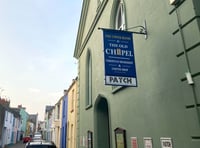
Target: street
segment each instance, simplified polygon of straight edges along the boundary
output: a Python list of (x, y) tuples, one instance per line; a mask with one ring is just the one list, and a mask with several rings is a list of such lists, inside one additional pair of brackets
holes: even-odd
[(16, 143), (18, 144), (12, 144), (4, 147), (7, 148), (24, 148), (25, 147), (25, 143), (24, 145), (22, 141), (20, 142)]

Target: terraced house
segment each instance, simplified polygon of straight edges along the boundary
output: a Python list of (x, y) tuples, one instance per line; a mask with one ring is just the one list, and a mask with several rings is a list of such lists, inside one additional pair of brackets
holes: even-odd
[[(74, 57), (78, 59), (79, 64), (78, 69), (78, 105), (79, 109), (78, 113), (77, 134), (77, 147), (82, 148), (88, 147), (103, 148), (148, 148), (200, 148), (200, 142), (200, 75), (200, 1), (198, 0), (92, 0), (84, 0), (82, 10), (74, 53)], [(109, 62), (113, 62), (120, 63), (116, 69), (111, 67), (117, 64), (110, 65), (112, 70), (122, 70), (120, 61), (118, 61), (119, 57), (109, 56), (112, 60), (106, 61), (105, 51), (111, 54), (111, 50), (105, 49), (105, 30), (123, 32), (132, 32), (132, 42), (133, 47), (131, 55), (134, 59), (135, 71), (131, 71), (135, 76), (132, 86), (120, 85), (130, 81), (120, 81), (119, 77), (109, 77), (112, 83), (108, 84), (107, 75), (107, 67)], [(119, 48), (119, 44), (116, 43), (116, 49), (115, 45), (109, 44), (113, 51), (117, 56), (117, 50), (126, 49), (125, 46)], [(111, 34), (106, 37), (114, 39), (115, 34)], [(121, 42), (122, 37), (117, 40)], [(125, 56), (120, 58), (124, 60)]]
[(17, 111), (10, 107), (10, 101), (2, 98), (0, 98), (0, 147), (5, 147), (6, 145), (18, 143), (16, 142), (20, 141), (21, 129), (22, 124), (21, 123), (21, 117), (19, 113)]
[(77, 128), (77, 94), (78, 78), (76, 77), (72, 82), (68, 89), (68, 104), (67, 117), (68, 115), (67, 120), (67, 138), (66, 136), (67, 140), (66, 140), (67, 142), (67, 148), (76, 148), (76, 142), (77, 138), (76, 140)]
[(52, 117), (53, 119), (51, 129), (52, 127), (51, 131), (52, 129), (52, 138), (51, 142), (52, 141), (57, 145), (55, 146), (60, 147), (61, 134), (62, 120), (62, 109), (63, 97), (61, 97), (57, 102), (55, 105), (55, 108), (54, 106), (52, 113), (53, 111), (53, 115)]

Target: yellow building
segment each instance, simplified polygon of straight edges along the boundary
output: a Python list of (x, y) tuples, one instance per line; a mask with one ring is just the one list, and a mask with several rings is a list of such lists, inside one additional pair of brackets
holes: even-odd
[(77, 119), (77, 92), (78, 78), (77, 78), (75, 79), (74, 79), (71, 85), (68, 90), (68, 118), (67, 125), (68, 123), (67, 128), (67, 147), (70, 148), (76, 148), (76, 135), (77, 131), (76, 133), (77, 125), (76, 127)]

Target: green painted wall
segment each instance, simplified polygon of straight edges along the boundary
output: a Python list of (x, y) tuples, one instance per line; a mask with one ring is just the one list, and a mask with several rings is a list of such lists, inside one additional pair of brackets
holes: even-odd
[(25, 109), (21, 108), (20, 110), (20, 114), (22, 119), (22, 125), (21, 130), (24, 134), (24, 137), (26, 132), (27, 121), (29, 116), (27, 112), (26, 113)]
[[(88, 38), (83, 38), (81, 42), (81, 46), (77, 47), (77, 51), (82, 49), (79, 59), (79, 96), (78, 147), (86, 147), (86, 144), (80, 141), (86, 138), (88, 130), (93, 131), (94, 137), (94, 145), (97, 148), (97, 140), (101, 138), (98, 134), (95, 123), (97, 119), (94, 117), (96, 114), (97, 99), (105, 98), (108, 104), (110, 136), (110, 147), (115, 148), (115, 139), (114, 130), (119, 127), (126, 130), (126, 134), (127, 148), (131, 148), (131, 137), (137, 137), (139, 148), (144, 147), (143, 137), (151, 137), (153, 141), (153, 148), (161, 148), (160, 137), (168, 137), (172, 138), (174, 148), (200, 148), (200, 124), (199, 120), (200, 98), (200, 50), (199, 13), (200, 7), (198, 0), (185, 0), (178, 6), (176, 11), (175, 7), (170, 5), (168, 0), (161, 1), (157, 0), (152, 1), (146, 0), (125, 0), (127, 28), (143, 25), (145, 19), (147, 24), (148, 37), (147, 41), (142, 35), (133, 35), (134, 41), (134, 47), (138, 86), (137, 88), (131, 87), (122, 88), (118, 91), (113, 91), (112, 86), (104, 86), (104, 65), (103, 48), (102, 31), (97, 29), (98, 27), (111, 28), (114, 26), (113, 14), (115, 13), (116, 1), (109, 0), (104, 6), (102, 3), (102, 10), (97, 11), (96, 19), (90, 27)], [(92, 61), (92, 106), (87, 109), (85, 103), (86, 97), (85, 86), (87, 82), (85, 81), (86, 73), (85, 69), (87, 53), (90, 48)], [(186, 71), (190, 71), (193, 77), (194, 85), (189, 85), (185, 76)], [(95, 15), (88, 12), (94, 12), (92, 5), (97, 2), (89, 1), (90, 5), (87, 15)], [(178, 21), (179, 19), (181, 32), (179, 29)], [(184, 53), (184, 46), (186, 51)]]

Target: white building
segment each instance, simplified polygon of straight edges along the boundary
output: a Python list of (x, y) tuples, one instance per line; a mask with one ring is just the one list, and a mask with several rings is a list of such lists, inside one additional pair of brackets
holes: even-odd
[(11, 143), (15, 143), (19, 141), (20, 141), (20, 133), (22, 124), (21, 123), (21, 119), (20, 115), (16, 112), (12, 112), (14, 113), (13, 123), (12, 132)]
[(46, 106), (45, 113), (45, 122), (44, 135), (44, 139), (49, 140), (47, 141), (52, 141), (52, 129), (51, 131), (52, 123), (52, 113), (54, 106)]
[(3, 145), (11, 144), (12, 137), (13, 127), (13, 123), (14, 115), (11, 111), (7, 110), (5, 112), (4, 126), (3, 129)]

